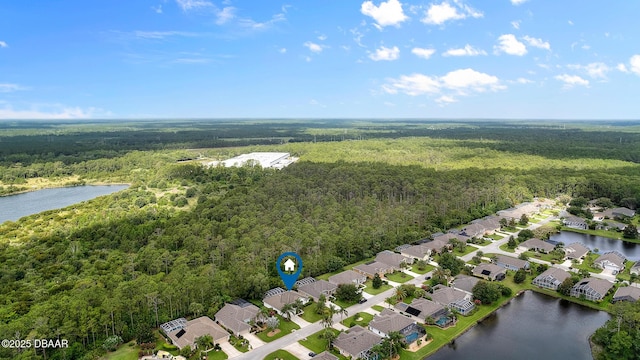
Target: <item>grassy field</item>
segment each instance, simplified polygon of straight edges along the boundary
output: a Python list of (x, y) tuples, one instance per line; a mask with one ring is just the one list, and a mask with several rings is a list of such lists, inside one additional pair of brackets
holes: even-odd
[(263, 359), (266, 360), (274, 360), (278, 359), (289, 360), (297, 360), (299, 359), (290, 353), (284, 350), (278, 350), (268, 355)]
[(373, 288), (372, 282), (370, 279), (365, 282), (365, 286), (364, 291), (369, 294), (374, 295), (380, 294), (381, 293), (387, 290), (392, 288), (392, 286), (387, 284), (385, 285), (383, 284), (380, 288), (376, 289)]
[(499, 246), (500, 249), (507, 252), (514, 253), (515, 253), (515, 250), (510, 248), (509, 248), (507, 243), (504, 244)]
[[(315, 333), (309, 336), (305, 339), (299, 341), (299, 343), (315, 353), (320, 353), (326, 350), (328, 344), (326, 340), (321, 337), (325, 330), (320, 331)], [(341, 332), (333, 328), (330, 329), (337, 335)]]
[(315, 310), (316, 303), (311, 303), (303, 308), (303, 314), (299, 316), (307, 321), (311, 323), (321, 320), (322, 316), (316, 313)]
[(427, 264), (425, 268), (422, 270), (418, 269), (417, 265), (414, 264), (411, 269), (412, 272), (419, 274), (425, 274), (430, 271), (432, 271), (435, 267)]
[(222, 351), (209, 351), (211, 352), (207, 353), (207, 360), (223, 360), (228, 359), (228, 358), (227, 354)]
[(138, 356), (139, 346), (131, 346), (135, 342), (130, 342), (119, 347), (116, 351), (108, 353), (104, 358), (106, 360), (137, 360)]
[(500, 240), (504, 238), (503, 236), (496, 234), (493, 234), (489, 235), (484, 236), (492, 239), (495, 240)]
[(601, 273), (603, 269), (596, 268), (592, 266), (594, 260), (598, 258), (601, 255), (593, 253), (589, 253), (582, 262), (583, 263), (570, 265), (574, 268), (579, 269), (583, 269), (589, 271), (593, 273)]
[(385, 275), (385, 278), (391, 281), (393, 281), (399, 283), (403, 283), (410, 280), (414, 278), (414, 277), (403, 272), (393, 272), (395, 273)]
[(370, 314), (365, 312), (360, 312), (341, 321), (342, 324), (348, 327), (353, 327), (351, 326), (359, 325), (366, 328), (371, 320), (373, 320), (373, 315)]
[(627, 242), (636, 243), (640, 243), (640, 239), (624, 239), (622, 236), (622, 232), (613, 231), (605, 230), (588, 230), (571, 228), (562, 226), (562, 231), (569, 231), (579, 233), (594, 235), (613, 239), (622, 240)]
[(292, 321), (287, 321), (278, 315), (277, 316), (280, 321), (279, 328), (280, 332), (270, 337), (268, 336), (269, 330), (265, 330), (257, 333), (258, 338), (259, 338), (265, 342), (270, 342), (289, 334), (295, 329), (296, 330), (300, 329), (300, 327)]
[(463, 256), (472, 252), (476, 250), (478, 250), (478, 248), (471, 246), (466, 245), (465, 250), (462, 252), (461, 252), (456, 248), (455, 247), (453, 253), (457, 256)]
[(371, 307), (374, 310), (381, 312), (384, 310), (384, 307), (379, 305), (375, 305)]

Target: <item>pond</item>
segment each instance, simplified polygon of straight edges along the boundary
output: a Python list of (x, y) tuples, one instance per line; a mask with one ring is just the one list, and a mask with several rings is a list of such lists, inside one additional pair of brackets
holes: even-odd
[(0, 197), (0, 223), (7, 221), (16, 221), (22, 217), (42, 212), (48, 210), (63, 208), (74, 204), (101, 196), (110, 194), (128, 188), (128, 185), (103, 185), (95, 186), (87, 185), (74, 187), (46, 189), (14, 195), (2, 197)]
[(598, 236), (572, 232), (568, 231), (563, 231), (558, 234), (552, 235), (550, 240), (554, 241), (563, 242), (565, 246), (575, 242), (581, 242), (592, 250), (598, 249), (600, 254), (609, 251), (617, 251), (623, 255), (629, 260), (640, 260), (640, 244), (631, 243), (620, 240), (606, 238)]
[(428, 358), (429, 360), (456, 359), (494, 360), (529, 359), (561, 360), (574, 359), (591, 359), (588, 337), (609, 319), (609, 315), (605, 312), (593, 310), (573, 303), (530, 291), (527, 291), (511, 301), (454, 341), (454, 343), (444, 347)]

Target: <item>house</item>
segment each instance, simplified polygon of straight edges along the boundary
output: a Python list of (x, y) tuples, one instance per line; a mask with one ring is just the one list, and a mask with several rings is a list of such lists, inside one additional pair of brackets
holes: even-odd
[(497, 255), (495, 264), (508, 270), (512, 270), (516, 271), (520, 269), (525, 269), (525, 270), (529, 269), (530, 265), (528, 261), (515, 258), (503, 255)]
[(263, 303), (265, 307), (275, 310), (278, 314), (282, 315), (281, 311), (285, 305), (295, 303), (298, 299), (304, 304), (308, 303), (308, 298), (298, 292), (289, 290), (270, 296), (264, 298)]
[(602, 269), (611, 270), (614, 275), (618, 273), (624, 269), (624, 264), (626, 259), (621, 253), (614, 251), (604, 253), (594, 261), (593, 265)]
[(597, 225), (597, 229), (614, 230), (624, 231), (627, 225), (623, 223), (611, 220), (607, 220), (601, 224)]
[(407, 257), (420, 260), (427, 260), (433, 252), (429, 247), (420, 244), (418, 245), (413, 245), (402, 249), (401, 254)]
[(525, 251), (529, 250), (530, 251), (535, 251), (543, 253), (548, 253), (554, 250), (555, 246), (553, 244), (541, 240), (536, 238), (531, 238), (519, 244), (518, 250)]
[(316, 355), (314, 358), (314, 360), (338, 360), (338, 357), (326, 351)]
[(422, 326), (417, 325), (416, 321), (406, 316), (401, 315), (393, 310), (385, 309), (379, 314), (374, 316), (373, 320), (369, 324), (369, 330), (375, 334), (384, 337), (388, 337), (390, 332), (398, 332), (404, 336), (405, 343), (410, 344), (415, 341), (426, 333)]
[(476, 306), (471, 301), (472, 297), (468, 293), (449, 287), (444, 286), (440, 287), (436, 286), (434, 291), (431, 296), (434, 301), (453, 310), (454, 310), (463, 315), (469, 315)]
[(640, 300), (640, 288), (635, 287), (631, 286), (622, 287), (618, 288), (614, 295), (612, 299), (613, 302), (624, 301), (634, 302)]
[(571, 276), (569, 273), (559, 268), (551, 267), (536, 277), (531, 283), (539, 287), (553, 290), (557, 290), (558, 287), (563, 281)]
[(573, 286), (571, 290), (570, 295), (574, 297), (581, 298), (583, 297), (588, 300), (593, 301), (599, 301), (603, 299), (606, 295), (609, 290), (613, 287), (613, 283), (603, 279), (589, 277), (581, 280)]
[(432, 237), (433, 241), (437, 241), (443, 244), (448, 244), (450, 240), (455, 239), (461, 241), (465, 243), (471, 238), (460, 234), (456, 232), (452, 232), (450, 231), (445, 234), (439, 233), (433, 235)]
[(348, 284), (352, 283), (358, 286), (364, 284), (366, 281), (367, 277), (360, 273), (356, 272), (352, 270), (348, 270), (329, 277), (328, 280), (331, 283), (337, 285), (344, 284)]
[(377, 273), (381, 278), (386, 274), (392, 273), (395, 271), (393, 266), (383, 263), (377, 261), (373, 261), (368, 263), (358, 265), (353, 268), (353, 271), (357, 272), (369, 278), (373, 278)]
[(322, 294), (327, 298), (333, 295), (336, 291), (338, 286), (329, 282), (325, 280), (318, 280), (311, 283), (299, 286), (298, 291), (302, 294), (312, 298), (317, 302)]
[(358, 325), (357, 325), (342, 333), (333, 341), (333, 346), (339, 350), (340, 354), (348, 358), (370, 360), (374, 360), (378, 357), (370, 352), (371, 348), (383, 341), (381, 337), (366, 329)]
[(473, 268), (472, 274), (477, 277), (492, 281), (499, 281), (503, 280), (506, 276), (506, 271), (503, 267), (493, 264), (486, 263), (482, 263)]
[(388, 250), (383, 251), (378, 253), (375, 259), (375, 261), (386, 264), (392, 266), (396, 270), (401, 270), (403, 264), (413, 264), (413, 258), (402, 255)]
[(564, 246), (565, 255), (566, 259), (571, 259), (569, 260), (575, 259), (579, 260), (584, 258), (588, 253), (590, 251), (587, 247), (580, 243), (575, 242), (565, 247)]
[[(472, 294), (473, 287), (478, 283), (479, 279), (475, 277), (464, 275), (457, 275), (454, 279), (451, 285), (454, 288), (465, 292), (469, 294)], [(504, 271), (504, 269), (497, 267), (502, 271)]]
[(585, 220), (579, 217), (573, 215), (569, 215), (563, 220), (563, 224), (568, 227), (573, 228), (587, 230), (588, 226)]
[(249, 324), (256, 316), (260, 311), (258, 307), (246, 301), (246, 300), (239, 299), (227, 304), (215, 314), (215, 321), (231, 332), (236, 336), (248, 334), (251, 328)]
[(526, 202), (518, 205), (512, 208), (504, 210), (498, 211), (497, 213), (500, 217), (505, 218), (509, 220), (512, 219), (517, 221), (524, 215), (528, 216), (534, 214), (538, 212), (541, 204), (535, 203)]
[(631, 218), (635, 216), (635, 211), (625, 207), (619, 207), (617, 208), (613, 208), (604, 213), (610, 212), (613, 218)]
[(433, 318), (436, 322), (440, 319), (447, 319), (449, 312), (447, 308), (433, 301), (423, 298), (416, 298), (409, 304), (402, 302), (397, 303), (394, 308), (402, 314), (406, 314), (423, 322), (426, 322), (427, 318)]
[(640, 261), (636, 261), (632, 266), (630, 269), (630, 274), (640, 275)]
[(461, 230), (460, 234), (471, 238), (476, 237), (483, 237), (485, 233), (486, 229), (485, 228), (482, 224), (478, 223), (473, 223), (466, 226), (466, 227)]
[(229, 339), (229, 333), (207, 316), (203, 316), (189, 321), (185, 319), (181, 318), (162, 324), (161, 328), (170, 340), (172, 344), (181, 349), (187, 346), (192, 348), (196, 347), (196, 339), (204, 335), (210, 335), (215, 343), (220, 343)]

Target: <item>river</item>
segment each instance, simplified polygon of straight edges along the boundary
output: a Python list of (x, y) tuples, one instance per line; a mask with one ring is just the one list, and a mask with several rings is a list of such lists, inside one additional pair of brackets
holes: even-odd
[(106, 195), (128, 188), (128, 185), (102, 185), (96, 186), (86, 185), (86, 186), (46, 189), (14, 195), (2, 197), (0, 197), (0, 223), (7, 221), (16, 221), (22, 217), (42, 212), (48, 210), (63, 208), (74, 204), (101, 196)]
[(567, 231), (563, 231), (551, 236), (550, 240), (562, 242), (566, 245), (576, 242), (582, 243), (593, 251), (594, 249), (598, 249), (600, 254), (609, 251), (617, 251), (623, 255), (629, 260), (635, 261), (640, 260), (640, 245), (615, 239), (611, 239), (598, 236), (572, 232)]
[(593, 310), (573, 303), (530, 291), (527, 291), (514, 299), (508, 304), (495, 312), (483, 321), (455, 340), (453, 344), (444, 347), (428, 358), (429, 360), (454, 359), (496, 360), (527, 359), (563, 360), (574, 359), (591, 359), (588, 337), (609, 319), (609, 315), (605, 312)]

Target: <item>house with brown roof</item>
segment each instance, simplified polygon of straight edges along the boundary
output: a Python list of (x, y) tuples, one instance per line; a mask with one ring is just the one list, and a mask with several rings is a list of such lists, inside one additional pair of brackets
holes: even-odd
[(611, 270), (614, 275), (618, 273), (624, 269), (626, 259), (623, 255), (618, 252), (614, 251), (610, 251), (605, 253), (596, 259), (592, 264), (597, 267), (602, 269)]
[(569, 260), (575, 259), (579, 260), (584, 258), (588, 253), (590, 251), (589, 248), (584, 245), (576, 242), (564, 247), (565, 255), (566, 259), (571, 259)]
[(342, 332), (333, 342), (334, 347), (339, 350), (340, 354), (346, 357), (350, 357), (354, 359), (372, 360), (378, 356), (371, 353), (371, 349), (376, 345), (382, 342), (383, 338), (364, 328), (358, 325), (357, 325), (344, 332)]
[(383, 263), (377, 261), (373, 261), (368, 263), (362, 264), (355, 266), (352, 270), (361, 274), (369, 278), (373, 278), (377, 273), (381, 278), (386, 274), (392, 273), (395, 271), (393, 266)]
[(396, 270), (402, 270), (401, 264), (413, 264), (413, 257), (407, 257), (403, 255), (393, 252), (389, 250), (385, 250), (378, 253), (375, 259), (375, 261), (383, 263), (392, 266)]
[(626, 286), (624, 287), (619, 287), (613, 297), (612, 302), (624, 301), (635, 302), (640, 299), (640, 288), (632, 286)]
[(528, 261), (503, 255), (498, 255), (497, 254), (495, 264), (506, 269), (516, 271), (520, 269), (525, 269), (525, 270), (529, 269), (530, 265)]
[(428, 260), (433, 252), (433, 250), (428, 247), (421, 244), (417, 244), (419, 245), (414, 245), (403, 248), (400, 252), (404, 256), (419, 260)]
[(333, 295), (336, 291), (338, 286), (329, 282), (325, 280), (318, 280), (298, 287), (298, 291), (302, 294), (312, 298), (317, 302), (322, 294), (327, 298)]
[(491, 281), (499, 281), (503, 280), (506, 276), (506, 272), (505, 268), (499, 266), (494, 264), (488, 263), (481, 263), (476, 266), (472, 271), (473, 275), (480, 278)]
[(314, 358), (314, 360), (338, 360), (338, 357), (326, 351), (316, 355)]
[(551, 267), (536, 277), (531, 283), (535, 285), (544, 288), (553, 290), (557, 290), (558, 287), (563, 281), (571, 276), (569, 273), (559, 268)]
[(336, 285), (345, 284), (354, 284), (358, 286), (364, 284), (366, 281), (367, 277), (360, 273), (356, 272), (352, 270), (348, 270), (329, 277), (328, 280), (331, 283)]
[(537, 238), (532, 238), (523, 242), (518, 245), (518, 250), (523, 251), (534, 251), (542, 253), (548, 253), (554, 250), (555, 246), (548, 242), (543, 241)]
[(369, 323), (368, 328), (375, 334), (384, 337), (388, 337), (390, 332), (398, 332), (405, 337), (404, 338), (405, 343), (410, 344), (426, 333), (422, 326), (418, 326), (415, 320), (389, 309), (385, 309), (379, 314), (374, 316), (373, 320)]
[(263, 303), (265, 307), (275, 310), (278, 314), (282, 315), (281, 311), (285, 305), (294, 303), (298, 300), (305, 304), (310, 300), (305, 296), (295, 291), (290, 290), (283, 292), (270, 296), (263, 298)]
[(433, 301), (423, 298), (416, 298), (409, 304), (402, 302), (398, 303), (393, 307), (403, 315), (409, 315), (414, 319), (426, 322), (427, 318), (431, 318), (437, 321), (439, 319), (446, 318), (449, 313), (448, 309), (442, 305)]
[(227, 304), (215, 314), (215, 321), (237, 336), (249, 333), (251, 326), (249, 324), (256, 316), (260, 311), (258, 307), (244, 300), (240, 299)]
[(215, 343), (220, 343), (229, 339), (229, 333), (207, 316), (204, 316), (188, 321), (183, 318), (178, 319), (162, 324), (161, 327), (173, 345), (174, 345), (181, 349), (187, 346), (192, 348), (196, 347), (196, 339), (204, 335), (210, 335)]
[(584, 298), (591, 301), (601, 301), (606, 295), (609, 290), (613, 287), (613, 283), (606, 280), (597, 278), (590, 277), (581, 280), (573, 286), (571, 290), (570, 295), (577, 298)]
[(442, 286), (436, 286), (431, 297), (434, 301), (453, 310), (454, 310), (463, 315), (469, 315), (476, 306), (471, 302), (472, 298), (468, 293), (450, 287)]

